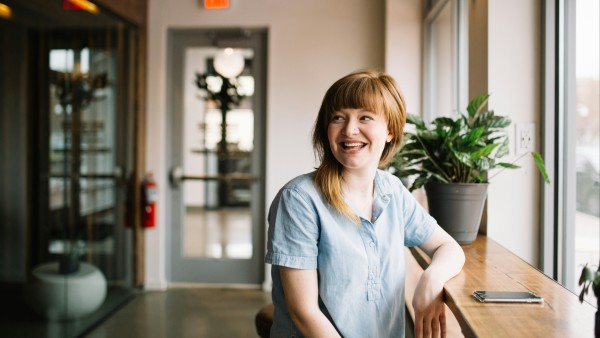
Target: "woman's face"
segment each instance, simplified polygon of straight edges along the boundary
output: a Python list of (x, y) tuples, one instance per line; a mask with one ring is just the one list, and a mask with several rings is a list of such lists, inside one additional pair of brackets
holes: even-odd
[(386, 117), (382, 114), (380, 114), (363, 109), (344, 109), (335, 112), (328, 126), (328, 136), (331, 150), (336, 159), (343, 165), (345, 170), (373, 170), (377, 168), (386, 143), (392, 139), (392, 135), (389, 132)]

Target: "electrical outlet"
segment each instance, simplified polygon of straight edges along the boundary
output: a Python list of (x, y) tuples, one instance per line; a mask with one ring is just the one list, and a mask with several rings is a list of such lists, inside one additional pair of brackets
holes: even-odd
[(535, 143), (535, 123), (515, 123), (516, 128), (515, 137), (516, 138), (515, 145), (516, 149), (515, 150), (516, 155), (520, 155), (529, 152), (534, 151)]

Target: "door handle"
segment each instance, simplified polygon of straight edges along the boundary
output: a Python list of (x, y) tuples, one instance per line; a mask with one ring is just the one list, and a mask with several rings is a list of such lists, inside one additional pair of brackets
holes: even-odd
[(57, 174), (51, 173), (46, 176), (46, 178), (61, 178), (65, 179), (69, 178), (82, 179), (87, 179), (110, 180), (114, 180), (117, 182), (121, 182), (123, 178), (123, 171), (120, 166), (115, 166), (112, 173), (111, 172), (107, 173), (82, 173), (68, 174), (70, 173), (62, 174)]

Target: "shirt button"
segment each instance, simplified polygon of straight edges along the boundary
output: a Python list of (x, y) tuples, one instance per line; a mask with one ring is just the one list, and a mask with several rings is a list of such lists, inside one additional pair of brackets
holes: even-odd
[(371, 242), (369, 243), (370, 247), (374, 247), (375, 246), (374, 242)]

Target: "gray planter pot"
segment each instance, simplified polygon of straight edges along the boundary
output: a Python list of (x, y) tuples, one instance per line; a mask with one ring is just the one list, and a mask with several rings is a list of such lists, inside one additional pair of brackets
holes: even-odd
[(454, 183), (450, 184), (442, 183), (427, 183), (425, 188), (429, 209), (429, 213), (437, 220), (438, 224), (456, 240), (460, 244), (468, 244), (474, 241), (477, 235), (489, 184), (485, 183)]

